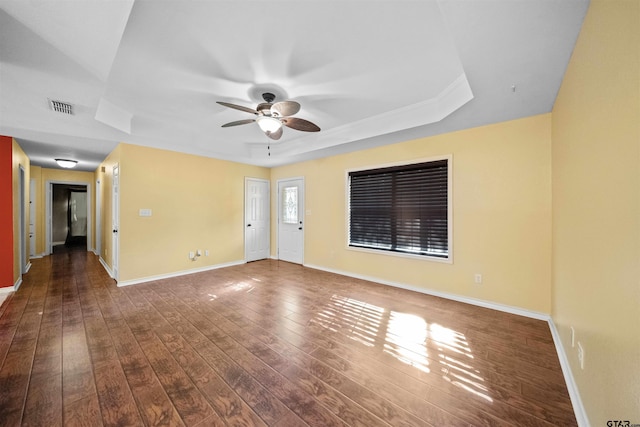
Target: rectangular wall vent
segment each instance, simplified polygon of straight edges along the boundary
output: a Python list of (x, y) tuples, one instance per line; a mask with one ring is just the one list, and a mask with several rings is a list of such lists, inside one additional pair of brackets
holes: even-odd
[(72, 104), (60, 101), (54, 100), (49, 99), (49, 104), (51, 109), (54, 111), (66, 114), (73, 115), (73, 106)]

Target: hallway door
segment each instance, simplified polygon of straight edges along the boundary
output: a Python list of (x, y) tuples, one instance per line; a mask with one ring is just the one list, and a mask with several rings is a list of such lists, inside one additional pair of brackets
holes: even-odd
[(287, 261), (299, 264), (303, 263), (304, 236), (303, 229), (304, 205), (304, 178), (296, 178), (294, 179), (284, 180), (278, 181), (278, 257), (280, 260)]
[(245, 260), (248, 262), (268, 258), (270, 254), (270, 224), (269, 181), (260, 179), (250, 178), (245, 178)]
[(112, 197), (112, 266), (111, 264), (113, 278), (117, 280), (119, 276), (118, 272), (119, 256), (119, 165), (115, 165), (113, 168)]

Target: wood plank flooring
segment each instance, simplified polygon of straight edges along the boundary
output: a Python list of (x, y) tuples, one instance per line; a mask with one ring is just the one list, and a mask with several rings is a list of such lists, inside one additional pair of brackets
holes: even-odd
[(117, 288), (93, 254), (77, 250), (35, 260), (21, 287), (0, 306), (0, 424), (4, 426), (364, 426), (572, 426), (576, 422), (547, 323), (271, 260), (121, 288)]

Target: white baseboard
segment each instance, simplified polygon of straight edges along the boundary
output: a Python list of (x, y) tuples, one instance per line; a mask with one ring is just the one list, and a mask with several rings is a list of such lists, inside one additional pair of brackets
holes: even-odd
[(111, 269), (101, 256), (99, 258), (100, 265), (101, 264), (111, 278), (115, 278)]
[(32, 266), (31, 262), (28, 262), (26, 266), (25, 267), (25, 272), (24, 274), (28, 273), (30, 269)]
[(17, 291), (22, 283), (23, 282), (22, 277), (22, 275), (20, 275), (18, 279), (15, 283), (13, 289), (15, 291)]
[(30, 255), (30, 259), (32, 260), (33, 259), (40, 259), (44, 257), (44, 254), (38, 254), (34, 255)]
[(179, 276), (197, 273), (207, 271), (228, 267), (244, 264), (247, 262), (244, 260), (240, 260), (227, 263), (219, 264), (197, 268), (193, 269), (185, 270), (164, 274), (144, 277), (142, 278), (118, 282), (116, 286), (121, 287), (128, 286), (147, 282), (152, 281), (165, 279)]
[(15, 291), (15, 286), (6, 286), (8, 287), (4, 287), (0, 288), (0, 295), (5, 295), (11, 293)]
[(434, 296), (465, 303), (473, 305), (505, 312), (535, 319), (546, 321), (550, 320), (549, 314), (501, 304), (493, 302), (430, 289), (418, 287), (411, 285), (389, 281), (375, 277), (362, 275), (318, 266), (309, 264), (304, 264), (305, 267), (316, 269), (346, 276), (369, 281)]
[(559, 333), (551, 317), (548, 322), (556, 349), (562, 370), (567, 387), (574, 411), (578, 425), (581, 427), (589, 427), (590, 425), (586, 412), (581, 399), (577, 385), (575, 382), (567, 356)]

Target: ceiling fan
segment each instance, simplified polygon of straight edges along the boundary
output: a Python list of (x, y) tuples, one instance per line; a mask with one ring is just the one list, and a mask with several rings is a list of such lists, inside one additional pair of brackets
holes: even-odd
[(229, 127), (247, 124), (256, 122), (264, 133), (270, 138), (274, 140), (279, 140), (283, 133), (283, 125), (296, 130), (308, 132), (317, 132), (321, 129), (312, 122), (291, 116), (297, 113), (300, 109), (300, 104), (294, 101), (282, 101), (274, 103), (275, 95), (266, 91), (262, 96), (265, 102), (260, 104), (254, 109), (221, 101), (217, 101), (217, 103), (224, 106), (253, 114), (257, 116), (256, 118), (235, 121), (224, 124), (222, 127)]

